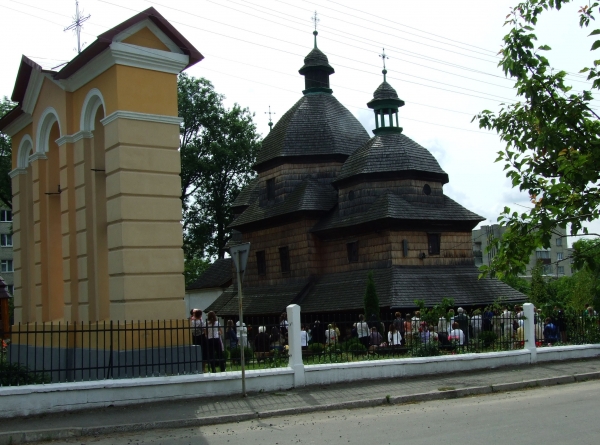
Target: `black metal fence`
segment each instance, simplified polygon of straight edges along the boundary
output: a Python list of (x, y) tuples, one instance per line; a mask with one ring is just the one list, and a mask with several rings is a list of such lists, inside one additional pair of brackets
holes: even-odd
[[(194, 329), (189, 320), (152, 322), (50, 323), (13, 326), (10, 339), (3, 343), (0, 352), (0, 386), (10, 386), (28, 384), (176, 375), (223, 371), (237, 371), (241, 369), (241, 351), (244, 346), (245, 365), (248, 370), (288, 366), (288, 325), (285, 319), (252, 317), (241, 327), (228, 319), (215, 328)], [(416, 357), (515, 350), (523, 348), (525, 340), (524, 316), (517, 312), (483, 312), (473, 314), (449, 314), (436, 320), (413, 313), (407, 315), (385, 314), (382, 319), (361, 319), (355, 314), (302, 315), (301, 341), (304, 364), (335, 363), (393, 358)], [(549, 322), (537, 313), (534, 320), (537, 346), (572, 344), (600, 343), (599, 317), (570, 315), (550, 318)]]

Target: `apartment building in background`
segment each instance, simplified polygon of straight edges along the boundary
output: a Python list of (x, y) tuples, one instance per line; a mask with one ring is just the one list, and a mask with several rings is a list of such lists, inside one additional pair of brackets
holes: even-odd
[(10, 294), (13, 295), (14, 287), (14, 279), (13, 275), (14, 270), (13, 253), (12, 222), (12, 211), (6, 208), (0, 208), (0, 275), (4, 280), (7, 285), (7, 289)]
[[(531, 276), (531, 272), (539, 260), (543, 265), (543, 275), (550, 277), (572, 276), (571, 263), (571, 257), (572, 249), (568, 247), (567, 240), (566, 230), (558, 227), (553, 234), (550, 247), (547, 249), (537, 249), (531, 253), (530, 260), (523, 277), (527, 278)], [(480, 226), (472, 232), (474, 260), (476, 266), (489, 265), (496, 253), (493, 249), (488, 252), (487, 248), (493, 238), (501, 236), (505, 228), (497, 224)]]

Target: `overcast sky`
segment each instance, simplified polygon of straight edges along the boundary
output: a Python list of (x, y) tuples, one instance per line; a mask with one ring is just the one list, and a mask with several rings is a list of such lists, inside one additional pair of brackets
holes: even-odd
[[(504, 205), (518, 209), (529, 204), (528, 197), (513, 189), (495, 159), (502, 146), (497, 135), (482, 130), (470, 119), (483, 109), (499, 110), (502, 103), (516, 101), (511, 82), (497, 66), (502, 39), (508, 29), (502, 26), (513, 0), (430, 0), (426, 2), (411, 0), (382, 0), (375, 2), (352, 0), (195, 0), (191, 1), (103, 0), (81, 0), (80, 7), (92, 17), (84, 24), (82, 42), (92, 43), (96, 36), (152, 5), (165, 16), (206, 58), (188, 71), (189, 75), (210, 79), (229, 105), (236, 102), (254, 112), (259, 132), (268, 133), (268, 109), (270, 105), (275, 123), (301, 96), (304, 83), (298, 71), (313, 44), (313, 12), (318, 11), (318, 45), (336, 71), (331, 77), (331, 87), (339, 101), (347, 107), (369, 131), (374, 127), (373, 113), (365, 106), (382, 80), (380, 52), (384, 46), (387, 56), (388, 80), (406, 103), (399, 115), (404, 134), (429, 149), (449, 175), (450, 183), (445, 186), (445, 193), (466, 207), (488, 219), (483, 224), (494, 223)], [(0, 0), (0, 16), (2, 20), (0, 96), (11, 95), (21, 55), (25, 54), (46, 68), (52, 68), (76, 56), (76, 38), (72, 32), (64, 32), (75, 12), (75, 0), (29, 1)], [(578, 71), (594, 59), (589, 51), (592, 41), (578, 26), (577, 11), (580, 1), (557, 12), (544, 13), (538, 27), (539, 44), (549, 44), (554, 51), (547, 53), (553, 66), (574, 74), (568, 77), (576, 91), (588, 85)], [(589, 229), (598, 232), (594, 223)]]

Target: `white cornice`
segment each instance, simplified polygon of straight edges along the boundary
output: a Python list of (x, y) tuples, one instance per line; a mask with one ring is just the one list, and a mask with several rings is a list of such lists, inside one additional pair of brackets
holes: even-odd
[(32, 123), (32, 114), (23, 114), (17, 118), (11, 123), (4, 128), (3, 132), (7, 134), (8, 136), (13, 137), (16, 133), (20, 131), (28, 125)]
[(94, 58), (69, 78), (59, 82), (66, 91), (72, 92), (77, 90), (92, 80), (111, 67), (116, 64), (129, 66), (174, 74), (178, 74), (189, 64), (189, 56), (171, 52), (148, 48), (141, 47), (129, 44), (114, 42), (111, 46)]
[(19, 175), (22, 175), (27, 173), (27, 169), (25, 168), (15, 168), (15, 169), (9, 172), (10, 179), (11, 178), (13, 178)]
[(43, 83), (45, 77), (43, 73), (34, 68), (31, 72), (31, 74), (22, 103), (22, 110), (28, 114), (32, 114), (38, 99)]
[(113, 42), (121, 42), (146, 27), (172, 52), (176, 53), (183, 54), (182, 48), (180, 48), (168, 37), (149, 19), (146, 19), (142, 21), (137, 23), (114, 37)]
[(117, 119), (126, 119), (159, 123), (174, 124), (179, 125), (183, 120), (182, 118), (174, 116), (158, 115), (125, 111), (115, 111), (105, 118), (100, 121), (105, 126)]
[(93, 138), (93, 136), (92, 132), (86, 131), (80, 131), (71, 135), (66, 135), (56, 140), (57, 146), (61, 146), (67, 143), (74, 143), (82, 139), (89, 138)]
[(67, 92), (72, 92), (77, 90), (98, 76), (109, 68), (115, 64), (109, 48), (104, 51), (95, 57), (80, 69), (67, 79), (58, 81)]
[(37, 160), (42, 159), (42, 160), (47, 159), (47, 157), (44, 153), (36, 152), (35, 153), (34, 153), (28, 158), (30, 163)]
[(118, 64), (175, 74), (179, 74), (189, 63), (189, 56), (150, 48), (146, 48), (117, 42), (111, 44), (110, 48), (116, 64)]

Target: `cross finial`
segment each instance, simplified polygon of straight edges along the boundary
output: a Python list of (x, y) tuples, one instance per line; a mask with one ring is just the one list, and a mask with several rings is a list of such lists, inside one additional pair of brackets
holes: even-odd
[(316, 50), (317, 46), (317, 38), (318, 32), (317, 30), (318, 22), (320, 22), (320, 20), (318, 17), (316, 9), (314, 13), (314, 14), (311, 18), (311, 19), (314, 23), (314, 28), (315, 28), (313, 32), (314, 38), (314, 47)]
[(269, 122), (268, 124), (270, 128), (269, 132), (270, 131), (271, 131), (273, 124), (271, 117), (271, 116), (276, 114), (275, 112), (271, 112), (270, 105), (269, 106), (269, 111), (264, 113), (269, 115)]
[(78, 53), (81, 53), (81, 45), (80, 38), (81, 30), (83, 23), (89, 19), (90, 15), (85, 16), (85, 17), (81, 15), (81, 13), (79, 9), (78, 0), (76, 0), (76, 14), (73, 18), (73, 23), (69, 26), (64, 29), (64, 31), (70, 30), (74, 30), (77, 36), (77, 49)]
[(386, 76), (387, 72), (385, 62), (386, 59), (390, 59), (389, 58), (385, 53), (385, 49), (383, 47), (382, 52), (383, 53), (378, 56), (381, 57), (383, 62), (383, 68), (382, 72), (384, 76), (384, 83), (386, 80)]

